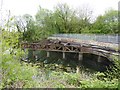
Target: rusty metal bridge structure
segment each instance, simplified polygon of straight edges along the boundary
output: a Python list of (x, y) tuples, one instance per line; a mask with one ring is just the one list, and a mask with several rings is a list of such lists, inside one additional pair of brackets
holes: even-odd
[(28, 43), (30, 42), (25, 42), (21, 43), (21, 47), (24, 49), (27, 49), (35, 51), (38, 50), (43, 50), (47, 52), (47, 56), (45, 57), (50, 57), (50, 52), (62, 52), (62, 58), (65, 59), (66, 57), (66, 53), (77, 53), (78, 55), (78, 60), (79, 62), (77, 67), (76, 68), (76, 72), (79, 73), (80, 71), (81, 62), (83, 61), (83, 54), (90, 53), (90, 54), (94, 54), (98, 56), (97, 61), (100, 62), (101, 62), (101, 59), (106, 58), (109, 60), (113, 60), (112, 59), (111, 55), (118, 56), (120, 55), (120, 49), (119, 42), (120, 42), (119, 40), (120, 36), (116, 35), (89, 35), (83, 34), (85, 35), (81, 34), (56, 34), (51, 36), (46, 39), (41, 40), (41, 41), (34, 42)]
[[(21, 44), (22, 48), (24, 49), (28, 48), (26, 49), (37, 50), (42, 50), (47, 51), (47, 57), (51, 56), (50, 55), (49, 52), (62, 52), (63, 54), (63, 60), (65, 57), (65, 53), (68, 52), (73, 53), (77, 53), (79, 54), (78, 57), (79, 60), (82, 60), (82, 54), (85, 53), (89, 53), (94, 54), (99, 56), (98, 59), (99, 60), (101, 56), (104, 57), (108, 58), (109, 59), (111, 55), (114, 55), (119, 56), (120, 54), (119, 45), (119, 41), (118, 41), (119, 36), (117, 35), (89, 35), (73, 34), (56, 34), (58, 35), (54, 35), (50, 37), (48, 37), (48, 38), (37, 42), (33, 42), (31, 43), (25, 42)], [(85, 39), (86, 37), (88, 39)], [(83, 38), (84, 36), (85, 38)]]

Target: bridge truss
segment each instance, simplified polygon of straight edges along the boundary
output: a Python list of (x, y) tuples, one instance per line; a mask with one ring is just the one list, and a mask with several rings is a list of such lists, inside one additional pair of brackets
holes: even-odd
[(54, 39), (48, 39), (44, 40), (41, 40), (43, 41), (30, 43), (25, 42), (21, 44), (21, 47), (24, 49), (29, 48), (27, 49), (36, 50), (43, 50), (47, 51), (47, 57), (49, 57), (49, 51), (59, 52), (63, 52), (63, 58), (65, 58), (65, 52), (78, 53), (79, 53), (79, 61), (81, 58), (81, 54), (84, 53), (90, 53), (94, 54), (108, 58), (112, 55), (114, 55), (118, 56), (120, 52), (119, 50), (115, 50), (115, 49), (109, 47), (101, 46), (93, 45), (85, 43), (81, 43), (77, 42), (69, 41)]

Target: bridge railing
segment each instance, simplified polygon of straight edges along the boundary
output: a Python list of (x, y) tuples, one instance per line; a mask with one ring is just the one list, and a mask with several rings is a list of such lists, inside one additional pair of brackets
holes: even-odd
[(111, 43), (118, 44), (120, 41), (120, 36), (118, 35), (103, 35), (89, 34), (54, 34), (53, 37), (57, 37), (66, 38), (70, 38), (84, 40), (92, 40), (100, 42)]

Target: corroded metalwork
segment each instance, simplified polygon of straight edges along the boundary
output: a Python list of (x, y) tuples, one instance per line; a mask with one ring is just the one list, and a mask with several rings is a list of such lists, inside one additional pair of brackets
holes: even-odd
[(45, 39), (47, 40), (43, 40), (39, 42), (29, 43), (22, 43), (21, 45), (23, 49), (28, 48), (28, 49), (37, 50), (53, 51), (60, 52), (66, 52), (81, 53), (90, 53), (106, 57), (108, 58), (108, 56), (113, 54), (115, 55), (119, 55), (119, 52), (112, 49), (113, 48), (108, 48), (104, 47), (91, 45), (86, 43), (87, 44), (83, 43), (79, 43), (66, 41), (59, 40)]

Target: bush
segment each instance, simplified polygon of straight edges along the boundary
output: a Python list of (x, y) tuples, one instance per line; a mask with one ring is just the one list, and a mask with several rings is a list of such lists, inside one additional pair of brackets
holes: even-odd
[(79, 78), (78, 74), (68, 74), (67, 77), (67, 81), (66, 81), (69, 85), (73, 85), (77, 87), (80, 86), (81, 82), (80, 84), (80, 76)]
[(106, 74), (105, 72), (107, 78), (109, 78), (111, 80), (115, 78), (116, 79), (120, 79), (120, 61), (117, 56), (112, 56), (114, 63), (113, 67), (112, 65), (110, 69), (112, 70), (107, 70)]
[(87, 80), (81, 81), (81, 86), (79, 87), (84, 88), (117, 88), (118, 84), (117, 82), (119, 81), (116, 79), (114, 79), (110, 81), (103, 81), (96, 79), (94, 80)]
[(2, 78), (2, 82), (1, 87), (6, 88), (14, 87), (18, 88), (25, 87), (33, 87), (35, 82), (34, 83), (33, 76), (35, 76), (37, 73), (37, 71), (35, 66), (33, 67), (29, 65), (27, 65), (24, 63), (20, 64), (19, 60), (20, 56), (19, 50), (16, 52), (19, 52), (15, 55), (13, 54), (3, 54), (2, 63), (1, 62), (2, 66), (2, 73), (3, 77)]

